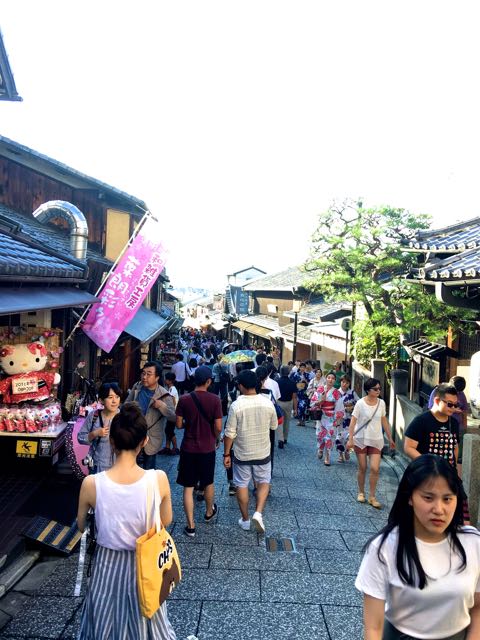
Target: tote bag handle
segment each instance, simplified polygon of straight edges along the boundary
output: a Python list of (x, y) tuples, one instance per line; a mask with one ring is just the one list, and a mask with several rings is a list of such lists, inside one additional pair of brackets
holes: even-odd
[(147, 481), (147, 499), (146, 530), (149, 531), (152, 525), (151, 523), (152, 503), (153, 501), (153, 509), (154, 513), (153, 517), (156, 533), (159, 533), (161, 529), (160, 512), (160, 502), (161, 504), (160, 494), (158, 486), (158, 479), (156, 469), (152, 469), (145, 472), (148, 474)]

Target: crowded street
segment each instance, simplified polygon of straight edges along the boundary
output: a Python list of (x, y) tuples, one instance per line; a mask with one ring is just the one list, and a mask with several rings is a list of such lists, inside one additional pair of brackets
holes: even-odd
[(121, 2), (3, 1), (0, 22), (0, 640), (480, 640), (480, 211), (477, 191), (480, 94), (474, 82), (480, 55), (477, 8), (449, 3), (304, 2)]
[[(361, 594), (353, 587), (363, 545), (385, 522), (388, 507), (393, 501), (401, 468), (398, 461), (387, 458), (382, 463), (378, 498), (387, 506), (383, 512), (356, 502), (356, 464), (354, 460), (328, 468), (316, 458), (314, 422), (307, 422), (305, 427), (294, 426), (286, 448), (276, 451), (272, 488), (264, 513), (266, 536), (238, 528), (238, 507), (234, 496), (230, 496), (221, 456), (217, 454), (215, 477), (216, 501), (219, 507), (218, 521), (214, 524), (199, 523), (196, 539), (188, 540), (182, 534), (184, 523), (181, 487), (175, 483), (178, 457), (157, 456), (158, 466), (167, 472), (171, 484), (174, 515), (171, 531), (176, 542), (184, 573), (182, 581), (167, 603), (169, 617), (179, 639), (184, 640), (190, 636), (205, 640), (241, 640), (245, 638), (285, 640), (361, 640), (362, 628)], [(80, 596), (75, 596), (79, 552), (67, 559), (44, 557), (0, 602), (0, 621), (10, 620), (0, 633), (0, 639), (15, 638), (72, 640), (77, 637), (81, 607), (86, 585), (87, 557)], [(266, 537), (291, 538), (295, 550), (270, 552), (266, 548)], [(204, 511), (204, 503), (196, 502), (196, 512), (199, 521)]]

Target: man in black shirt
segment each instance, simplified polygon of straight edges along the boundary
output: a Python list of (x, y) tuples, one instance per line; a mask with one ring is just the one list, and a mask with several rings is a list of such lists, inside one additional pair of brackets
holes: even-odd
[(277, 380), (281, 395), (277, 402), (284, 412), (284, 419), (283, 424), (279, 425), (277, 430), (278, 436), (278, 447), (282, 449), (287, 442), (289, 429), (289, 425), (292, 412), (297, 413), (297, 388), (295, 383), (289, 378), (290, 368), (284, 365), (280, 369), (280, 378)]
[(452, 385), (445, 383), (437, 386), (434, 396), (433, 406), (430, 410), (416, 417), (410, 424), (405, 432), (404, 452), (409, 458), (414, 459), (425, 453), (431, 453), (445, 458), (452, 466), (456, 467), (458, 453), (459, 431), (458, 421), (452, 417), (458, 407), (457, 394), (456, 388)]

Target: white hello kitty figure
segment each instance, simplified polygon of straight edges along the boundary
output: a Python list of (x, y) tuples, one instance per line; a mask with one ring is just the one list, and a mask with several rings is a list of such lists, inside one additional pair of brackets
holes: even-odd
[(23, 343), (15, 345), (5, 345), (0, 348), (0, 367), (9, 376), (0, 381), (0, 394), (6, 404), (10, 404), (30, 400), (38, 401), (47, 399), (51, 394), (52, 386), (60, 382), (60, 374), (44, 371), (48, 359), (47, 350), (44, 344), (39, 342)]

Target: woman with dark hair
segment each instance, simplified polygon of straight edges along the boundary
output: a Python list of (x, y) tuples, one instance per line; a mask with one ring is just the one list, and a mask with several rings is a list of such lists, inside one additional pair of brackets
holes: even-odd
[(426, 453), (410, 463), (401, 480), (386, 526), (365, 547), (365, 553), (355, 584), (364, 596), (365, 640), (414, 640), (418, 638), (430, 640), (475, 640), (480, 637), (480, 534), (475, 528), (462, 526), (461, 482), (455, 470), (441, 457)]
[(168, 526), (172, 520), (172, 509), (170, 488), (167, 476), (163, 471), (152, 470), (146, 471), (136, 464), (138, 454), (148, 439), (146, 421), (138, 404), (134, 402), (124, 404), (112, 421), (110, 431), (110, 440), (117, 456), (111, 469), (85, 478), (81, 487), (77, 518), (77, 524), (81, 531), (85, 531), (88, 509), (95, 509), (97, 542), (92, 576), (83, 606), (78, 640), (154, 640), (175, 640), (176, 636), (167, 616), (166, 603), (161, 606), (151, 619), (143, 617), (140, 612), (136, 578), (136, 540), (147, 531), (147, 515), (149, 522), (153, 522), (153, 503), (151, 513), (147, 514), (147, 491), (157, 482), (161, 498), (160, 515), (162, 526)]
[(391, 448), (395, 447), (391, 434), (390, 426), (387, 419), (385, 402), (380, 398), (381, 384), (379, 380), (374, 378), (368, 378), (364, 383), (364, 389), (366, 396), (360, 399), (355, 405), (350, 423), (349, 431), (348, 450), (354, 449), (357, 457), (358, 465), (357, 479), (358, 487), (358, 494), (357, 501), (363, 503), (367, 502), (365, 495), (365, 480), (367, 468), (367, 456), (369, 460), (370, 471), (369, 478), (369, 493), (368, 504), (379, 510), (382, 506), (376, 497), (376, 487), (378, 482), (381, 454), (384, 444), (383, 429), (386, 434)]
[(114, 416), (118, 413), (123, 393), (119, 386), (116, 382), (106, 382), (101, 385), (98, 392), (98, 396), (102, 403), (103, 409), (95, 411), (91, 411), (86, 418), (77, 436), (78, 442), (85, 445), (90, 445), (88, 456), (91, 462), (90, 473), (96, 473), (107, 470), (113, 465), (114, 459), (114, 454), (110, 442), (109, 435), (111, 423)]

